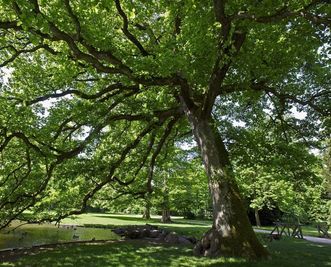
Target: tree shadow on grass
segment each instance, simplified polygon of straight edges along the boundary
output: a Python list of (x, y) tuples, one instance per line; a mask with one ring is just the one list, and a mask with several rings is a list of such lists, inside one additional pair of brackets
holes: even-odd
[(244, 261), (240, 259), (228, 259), (224, 258), (216, 259), (210, 259), (195, 257), (192, 256), (192, 247), (184, 246), (177, 246), (154, 244), (150, 244), (139, 240), (129, 241), (103, 245), (98, 245), (72, 246), (64, 249), (56, 250), (27, 257), (17, 262), (15, 266), (97, 266), (149, 266), (209, 266), (212, 264), (218, 264), (214, 266), (241, 266), (240, 263)]
[(317, 266), (315, 267), (324, 266), (331, 266), (331, 245), (323, 245), (314, 243), (300, 239), (289, 237), (285, 237), (278, 241), (274, 241), (268, 244), (268, 248), (273, 254), (273, 260), (275, 263), (287, 262), (288, 266)]
[(15, 266), (96, 266), (159, 266), (192, 266), (218, 266), (241, 267), (290, 267), (307, 267), (305, 266), (325, 267), (330, 266), (331, 258), (331, 246), (324, 246), (312, 244), (299, 240), (283, 240), (276, 242), (272, 242), (268, 245), (272, 253), (273, 258), (271, 260), (255, 262), (249, 262), (243, 259), (233, 258), (202, 258), (192, 256), (192, 246), (187, 246), (160, 244), (152, 244), (142, 240), (131, 240), (129, 241), (116, 242), (109, 244), (102, 244), (66, 246), (55, 250), (35, 255), (29, 256), (17, 262)]

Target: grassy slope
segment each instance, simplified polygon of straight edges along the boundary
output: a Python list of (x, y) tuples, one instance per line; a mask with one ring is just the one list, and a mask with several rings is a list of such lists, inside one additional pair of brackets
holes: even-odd
[[(35, 255), (27, 256), (14, 263), (4, 263), (0, 266), (149, 266), (231, 266), (235, 267), (248, 266), (271, 266), (284, 267), (289, 266), (293, 267), (298, 266), (302, 267), (311, 266), (321, 267), (326, 266), (331, 267), (331, 246), (313, 244), (302, 240), (292, 239), (284, 239), (280, 241), (274, 241), (270, 243), (263, 240), (272, 254), (272, 259), (268, 261), (258, 262), (247, 262), (242, 259), (225, 258), (209, 259), (192, 257), (192, 247), (182, 246), (152, 245), (138, 240), (127, 242), (118, 242), (107, 244), (81, 245), (67, 246)], [(91, 224), (114, 225), (145, 224), (146, 221), (134, 216), (122, 215), (96, 214), (87, 214), (78, 217), (74, 220), (70, 219), (65, 220), (64, 223), (73, 224)], [(161, 225), (182, 234), (193, 235), (198, 237), (210, 227), (210, 221), (190, 221), (176, 218), (174, 224)], [(147, 222), (154, 224), (159, 222), (159, 218), (155, 218)]]

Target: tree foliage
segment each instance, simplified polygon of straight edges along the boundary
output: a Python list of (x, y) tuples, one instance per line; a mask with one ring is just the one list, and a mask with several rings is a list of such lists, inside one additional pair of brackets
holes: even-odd
[[(101, 191), (112, 188), (110, 199), (127, 194), (142, 196), (152, 191), (154, 173), (157, 169), (159, 155), (170, 140), (180, 141), (193, 131), (207, 173), (213, 204), (214, 227), (211, 235), (215, 239), (203, 254), (216, 256), (219, 250), (227, 254), (259, 258), (266, 255), (248, 225), (235, 180), (226, 142), (228, 134), (236, 130), (232, 125), (238, 119), (248, 124), (254, 123), (256, 116), (269, 116), (279, 127), (278, 135), (286, 139), (286, 130), (295, 131), (302, 139), (321, 138), (329, 134), (330, 116), (330, 7), (327, 0), (266, 1), (173, 1), (100, 1), (56, 0), (8, 1), (2, 0), (0, 12), (0, 68), (11, 73), (7, 81), (3, 77), (0, 92), (0, 148), (1, 156), (0, 179), (0, 224), (1, 228), (30, 208), (38, 218), (52, 220), (83, 212)], [(306, 119), (299, 122), (290, 116), (293, 108), (306, 113)]]
[[(282, 140), (277, 140), (274, 135), (265, 135), (264, 131), (256, 129), (246, 131), (244, 141), (237, 143), (237, 147), (233, 147), (233, 155), (236, 160), (235, 163), (239, 185), (242, 189), (243, 193), (250, 201), (250, 207), (254, 209), (260, 210), (264, 208), (270, 209), (277, 208), (286, 214), (305, 220), (309, 219), (313, 219), (310, 210), (319, 205), (312, 205), (320, 199), (323, 192), (323, 178), (319, 174), (319, 170), (321, 166), (318, 157), (309, 152), (305, 146), (299, 141), (289, 143)], [(270, 134), (273, 129), (269, 129)], [(269, 136), (273, 136), (272, 140)]]

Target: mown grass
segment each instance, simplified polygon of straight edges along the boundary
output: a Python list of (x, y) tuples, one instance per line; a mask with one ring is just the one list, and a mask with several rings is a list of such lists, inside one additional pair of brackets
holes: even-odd
[[(185, 234), (200, 237), (198, 236), (212, 226), (211, 220), (188, 220), (181, 217), (172, 217), (173, 223), (169, 224), (164, 224), (160, 222), (160, 216), (153, 216), (152, 219), (148, 220), (143, 219), (141, 215), (115, 214), (107, 214), (90, 213), (86, 214), (80, 215), (74, 218), (68, 218), (63, 221), (63, 223), (83, 225), (97, 225), (110, 227), (114, 227), (120, 225), (142, 225), (148, 223), (161, 226), (165, 228), (173, 229), (179, 231), (184, 231)], [(319, 235), (316, 226), (307, 225), (302, 226), (303, 235), (312, 236), (318, 237)], [(258, 229), (267, 230), (271, 232), (274, 226), (264, 226)]]
[[(62, 246), (33, 255), (25, 256), (14, 262), (3, 262), (0, 266), (85, 266), (175, 266), (227, 266), (231, 267), (252, 266), (263, 267), (267, 266), (276, 267), (304, 267), (308, 266), (315, 267), (331, 267), (331, 246), (315, 244), (302, 240), (291, 238), (283, 238), (282, 240), (270, 242), (265, 239), (261, 233), (259, 237), (268, 249), (272, 256), (271, 260), (256, 262), (249, 262), (243, 259), (233, 258), (218, 258), (212, 259), (195, 257), (192, 253), (192, 246), (171, 245), (163, 244), (154, 244), (139, 240), (125, 241), (115, 241), (112, 243), (101, 244), (69, 245)], [(164, 228), (186, 235), (194, 236), (198, 238), (211, 226), (211, 222), (207, 220), (185, 220), (174, 216), (172, 224), (161, 224), (159, 216), (147, 221), (138, 216), (126, 215), (96, 214), (85, 214), (72, 219), (67, 219), (62, 222), (65, 224), (92, 225), (104, 226), (110, 228), (121, 225), (139, 225), (148, 223), (160, 225)]]
[(148, 220), (143, 219), (141, 215), (103, 214), (96, 214), (90, 213), (78, 216), (74, 218), (68, 218), (63, 221), (64, 224), (73, 224), (92, 227), (103, 227), (112, 228), (120, 226), (131, 225), (145, 225), (146, 223), (156, 225), (168, 230), (175, 231), (184, 235), (194, 236), (198, 238), (211, 227), (211, 220), (188, 220), (181, 217), (172, 217), (172, 223), (166, 224), (160, 222), (160, 216), (153, 216), (152, 219)]
[(5, 262), (0, 266), (96, 266), (94, 267), (103, 266), (169, 266), (227, 266), (239, 267), (243, 266), (256, 267), (263, 267), (267, 266), (274, 267), (307, 267), (331, 267), (331, 246), (323, 246), (296, 239), (285, 239), (280, 241), (275, 241), (268, 244), (268, 248), (272, 255), (272, 259), (258, 262), (249, 262), (243, 259), (233, 258), (217, 258), (211, 259), (192, 256), (192, 247), (188, 246), (181, 246), (150, 244), (139, 240), (129, 241), (121, 241), (108, 244), (80, 245), (74, 245), (66, 246), (49, 251), (25, 257), (20, 259), (16, 262)]

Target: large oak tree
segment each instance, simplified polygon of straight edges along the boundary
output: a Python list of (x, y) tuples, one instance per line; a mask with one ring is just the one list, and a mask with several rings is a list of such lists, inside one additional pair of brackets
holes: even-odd
[(0, 202), (0, 219), (2, 228), (29, 208), (37, 219), (60, 219), (66, 216), (83, 212), (91, 200), (109, 188), (118, 192), (113, 198), (126, 194), (140, 196), (152, 191), (152, 181), (158, 155), (173, 140), (181, 141), (191, 130), (198, 145), (208, 178), (213, 207), (213, 226), (195, 248), (197, 253), (205, 255), (234, 255), (255, 258), (266, 257), (267, 253), (257, 239), (249, 223), (234, 176), (223, 133), (216, 123), (219, 118), (212, 113), (222, 108), (224, 116), (230, 116), (236, 107), (244, 107), (249, 100), (268, 115), (275, 114), (281, 118), (294, 107), (307, 112), (309, 121), (320, 127), (329, 115), (330, 47), (330, 5), (326, 0), (263, 1), (220, 1), (171, 1), (167, 0), (143, 1), (50, 0), (12, 1), (2, 0), (0, 12), (0, 66), (10, 73), (2, 79), (0, 106), (0, 147), (1, 155), (0, 178), (1, 185)]

